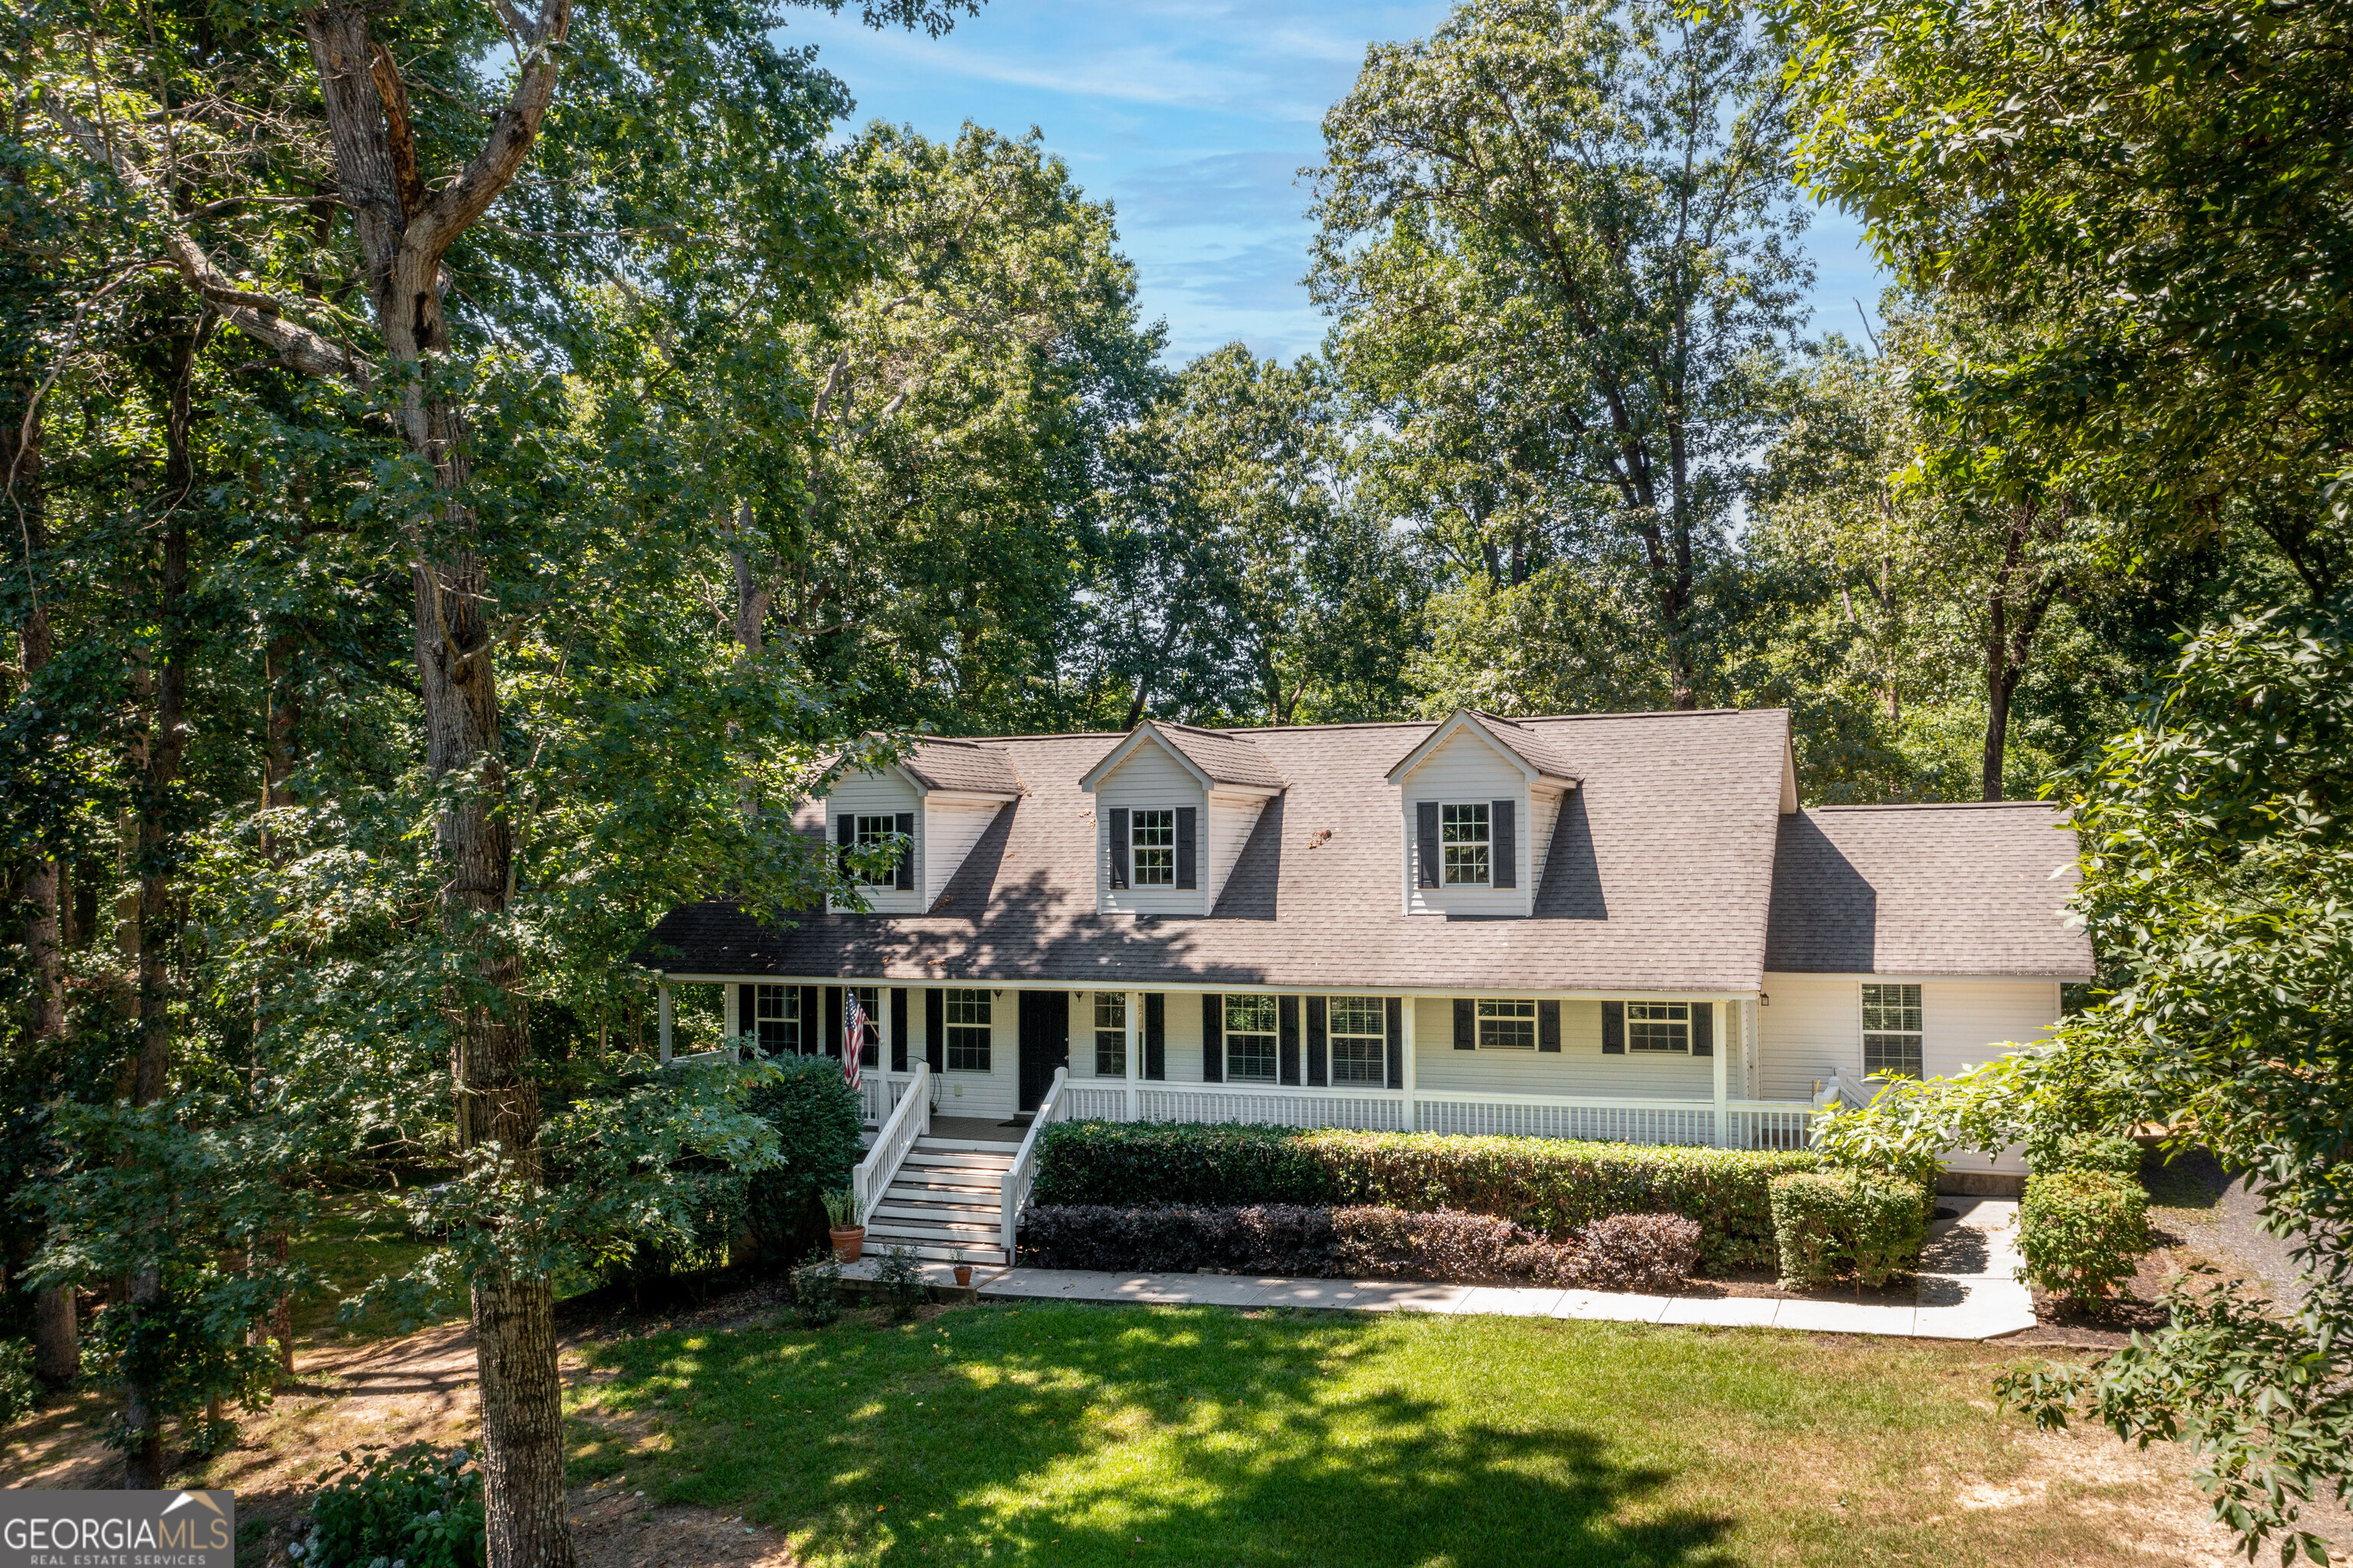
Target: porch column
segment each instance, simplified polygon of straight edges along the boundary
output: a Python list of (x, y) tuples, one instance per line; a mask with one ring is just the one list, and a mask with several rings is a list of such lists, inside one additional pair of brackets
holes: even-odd
[(1739, 1015), (1737, 1006), (1721, 1009), (1715, 1001), (1704, 1004), (1717, 1011), (1719, 1018), (1725, 1019), (1730, 1027), (1716, 1029), (1717, 1044), (1712, 1058), (1715, 1115), (1715, 1145), (1719, 1148), (1730, 1147), (1730, 1125), (1728, 1110), (1728, 1062), (1733, 1052), (1738, 1049)]
[(1124, 1050), (1125, 1120), (1132, 1123), (1138, 1119), (1139, 1113), (1137, 1084), (1141, 1075), (1140, 1058), (1143, 1041), (1141, 1023), (1144, 992), (1130, 991), (1124, 993)]
[(665, 1065), (670, 1062), (672, 1054), (672, 997), (670, 985), (665, 980), (658, 984), (658, 1012), (659, 1061)]
[(1409, 1132), (1418, 1131), (1418, 1117), (1415, 1096), (1417, 1045), (1416, 1034), (1417, 998), (1408, 993), (1403, 999), (1401, 1012), (1402, 1054), (1403, 1130)]

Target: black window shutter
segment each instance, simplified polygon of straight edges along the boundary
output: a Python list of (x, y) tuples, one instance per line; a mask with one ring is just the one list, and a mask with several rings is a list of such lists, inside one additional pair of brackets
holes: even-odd
[(1440, 803), (1433, 801), (1417, 802), (1417, 831), (1419, 852), (1417, 858), (1417, 885), (1423, 887), (1440, 886)]
[(1109, 814), (1110, 863), (1108, 885), (1113, 889), (1126, 889), (1129, 885), (1128, 878), (1130, 856), (1130, 813), (1128, 808), (1113, 808)]
[(1278, 1062), (1280, 1084), (1295, 1086), (1301, 1083), (1299, 998), (1293, 995), (1283, 995), (1278, 998), (1279, 1023)]
[(1178, 889), (1192, 889), (1198, 886), (1196, 872), (1196, 826), (1198, 812), (1195, 807), (1176, 808), (1176, 885)]
[(1516, 887), (1516, 859), (1515, 801), (1508, 799), (1491, 801), (1491, 886), (1501, 889)]
[(913, 812), (900, 812), (895, 815), (896, 831), (903, 841), (901, 854), (895, 868), (895, 887), (902, 891), (913, 890), (914, 886), (914, 842), (915, 820)]
[(944, 991), (940, 988), (928, 988), (925, 992), (925, 1059), (932, 1072), (936, 1075), (944, 1071)]
[(1691, 1040), (1691, 1054), (1695, 1057), (1712, 1057), (1715, 1053), (1715, 1004), (1712, 1002), (1701, 1003), (1690, 1003)]
[(1625, 1054), (1625, 1007), (1623, 1001), (1605, 1001), (1601, 1004), (1602, 1015), (1602, 1035), (1601, 1049), (1604, 1054)]
[(756, 1021), (756, 990), (751, 983), (738, 986), (738, 1033), (757, 1042), (759, 1033)]
[(1403, 1086), (1404, 1065), (1404, 1048), (1402, 1021), (1402, 999), (1396, 997), (1385, 998), (1386, 1028), (1387, 1086), (1391, 1089), (1401, 1089)]
[(1543, 1000), (1538, 1002), (1538, 1047), (1539, 1052), (1558, 1053), (1562, 1050), (1560, 1002), (1556, 1000)]
[(1222, 1082), (1222, 996), (1217, 993), (1204, 993), (1203, 998), (1203, 1082)]
[(890, 1071), (902, 1074), (909, 1072), (909, 1008), (906, 987), (893, 987), (890, 993), (892, 1044)]
[(1146, 993), (1145, 1000), (1144, 1077), (1152, 1080), (1166, 1080), (1166, 997), (1164, 993)]
[(1327, 1002), (1324, 996), (1311, 996), (1306, 1001), (1306, 1084), (1311, 1086), (1326, 1086), (1328, 1083), (1327, 1058)]
[(1453, 1000), (1453, 1048), (1457, 1050), (1472, 1050), (1475, 1048), (1476, 1041), (1475, 1006), (1472, 999), (1458, 997)]
[(841, 987), (827, 987), (823, 989), (824, 1005), (818, 1022), (818, 1039), (821, 1044), (824, 1054), (839, 1058), (841, 1054), (845, 1012), (843, 991)]
[(850, 874), (848, 855), (855, 842), (855, 813), (844, 812), (837, 822), (838, 868), (845, 878)]

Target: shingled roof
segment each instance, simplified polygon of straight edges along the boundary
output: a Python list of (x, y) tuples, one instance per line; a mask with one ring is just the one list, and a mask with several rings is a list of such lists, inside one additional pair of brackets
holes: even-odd
[(2064, 902), (2079, 880), (2075, 838), (2062, 810), (2039, 802), (2010, 803), (1814, 808), (1783, 819), (1779, 829), (1765, 967), (1776, 971), (2009, 976), (2088, 980), (2094, 972), (2089, 937), (2062, 918)]
[[(1436, 728), (1429, 723), (1282, 727), (1220, 732), (1159, 726), (1173, 744), (1233, 743), (1219, 762), (1230, 774), (1244, 746), (1279, 783), (1208, 917), (1097, 915), (1093, 803), (1077, 782), (1122, 736), (1100, 734), (994, 739), (1028, 789), (1001, 810), (929, 915), (807, 914), (790, 927), (765, 927), (723, 902), (681, 907), (656, 927), (648, 953), (672, 974), (987, 981), (1147, 989), (1155, 982), (1337, 989), (1437, 988), (1691, 992), (1757, 991), (1769, 966), (1767, 932), (1814, 930), (1805, 915), (1783, 910), (1776, 867), (1795, 825), (1827, 814), (1780, 815), (1788, 715), (1771, 709), (1505, 720), (1572, 779), (1530, 918), (1407, 917), (1400, 905), (1402, 829), (1398, 796), (1385, 771)], [(1977, 876), (2002, 883), (1968, 896), (1996, 927), (1957, 926), (1944, 938), (1957, 960), (1924, 972), (2069, 975), (2089, 969), (2080, 937), (2059, 926), (2066, 884), (2047, 877), (2071, 843), (2027, 814), (1925, 809), (1911, 816), (1914, 834), (1941, 843), (1957, 820), (2002, 841), (1999, 852), (1968, 829), (1963, 872), (1943, 871), (1947, 886)], [(1814, 951), (1857, 953), (1852, 913), (1827, 921)], [(1879, 937), (1870, 946), (1882, 973), (1932, 944)], [(1816, 883), (1799, 878), (1787, 895), (1814, 898)]]
[(1016, 796), (1023, 788), (1008, 754), (999, 746), (976, 741), (927, 737), (918, 743), (912, 753), (901, 761), (901, 767), (927, 789), (956, 792)]

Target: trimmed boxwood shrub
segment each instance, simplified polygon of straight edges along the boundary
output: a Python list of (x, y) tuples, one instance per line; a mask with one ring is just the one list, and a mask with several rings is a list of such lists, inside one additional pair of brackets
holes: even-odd
[(1769, 1191), (1781, 1287), (1788, 1289), (1820, 1288), (1851, 1267), (1860, 1286), (1880, 1287), (1893, 1274), (1914, 1266), (1925, 1238), (1928, 1201), (1923, 1184), (1904, 1178), (1837, 1171), (1792, 1173), (1773, 1178)]
[(1374, 1206), (1417, 1212), (1451, 1210), (1507, 1219), (1534, 1231), (1564, 1236), (1615, 1213), (1680, 1213), (1700, 1226), (1700, 1264), (1713, 1272), (1770, 1265), (1775, 1254), (1767, 1185), (1776, 1175), (1820, 1169), (1821, 1158), (1809, 1151), (1757, 1151), (1586, 1142), (1535, 1138), (1382, 1133), (1248, 1126), (1073, 1121), (1050, 1125), (1041, 1136), (1034, 1202), (1053, 1204), (1181, 1203), (1223, 1207), (1271, 1203)]
[(2095, 1305), (2110, 1294), (2115, 1285), (2137, 1273), (2138, 1258), (2154, 1245), (2147, 1219), (2147, 1194), (2135, 1181), (2100, 1171), (2063, 1171), (2030, 1177), (2020, 1212), (2020, 1242), (2027, 1280), (2046, 1291), (2067, 1296), (2084, 1306)]
[(1113, 1271), (1187, 1272), (1203, 1268), (1298, 1277), (1337, 1277), (1514, 1283), (1666, 1291), (1679, 1289), (1693, 1269), (1700, 1236), (1695, 1222), (1670, 1214), (1617, 1215), (1598, 1222), (1567, 1244), (1548, 1241), (1507, 1220), (1450, 1211), (1411, 1213), (1376, 1206), (1260, 1205), (1240, 1209), (1183, 1204), (1136, 1207), (1034, 1205), (1025, 1212), (1018, 1246), (1023, 1260), (1035, 1266)]

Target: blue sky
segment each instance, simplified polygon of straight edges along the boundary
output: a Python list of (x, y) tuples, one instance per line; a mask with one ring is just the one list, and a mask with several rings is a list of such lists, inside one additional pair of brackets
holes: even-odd
[[(946, 139), (967, 119), (1017, 136), (1036, 124), (1091, 196), (1113, 200), (1124, 249), (1138, 266), (1143, 315), (1167, 320), (1170, 358), (1180, 361), (1239, 337), (1262, 356), (1290, 357), (1316, 348), (1324, 326), (1299, 281), (1305, 270), (1307, 193), (1294, 171), (1320, 160), (1322, 114), (1352, 83), (1368, 42), (1425, 36), (1450, 8), (1445, 3), (1302, 5), (1295, 0), (1135, 0), (1115, 5), (1076, 5), (1059, 0), (992, 0), (943, 39), (864, 28), (849, 6), (841, 16), (796, 10), (782, 42), (818, 45), (819, 62), (848, 84), (858, 100), (857, 122), (883, 118)], [(1806, 241), (1818, 270), (1813, 330), (1857, 334), (1856, 298), (1874, 309), (1881, 282), (1853, 224), (1833, 209), (1818, 213)]]

